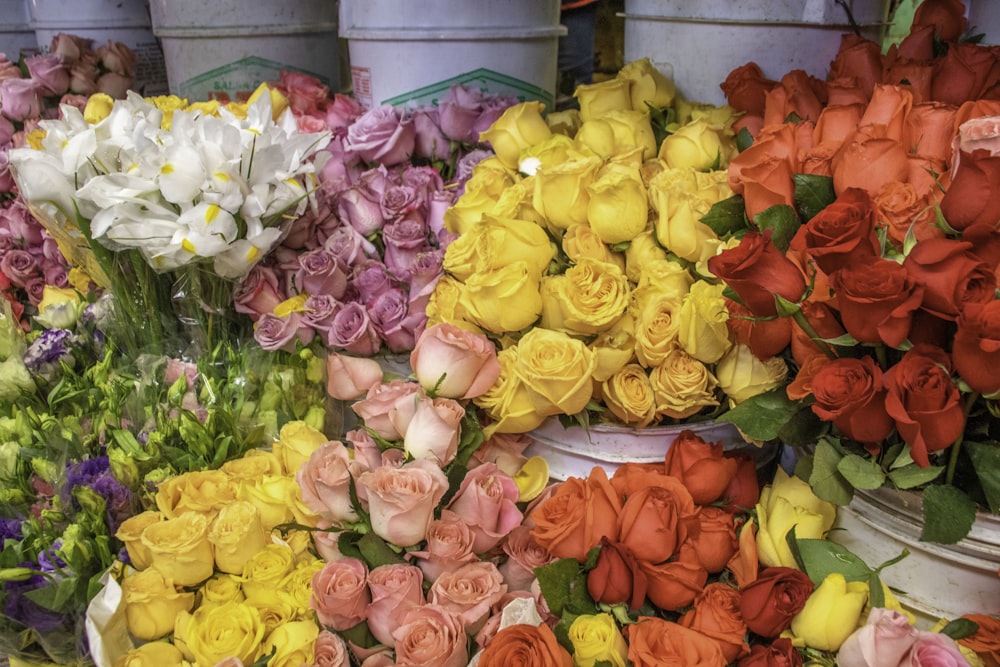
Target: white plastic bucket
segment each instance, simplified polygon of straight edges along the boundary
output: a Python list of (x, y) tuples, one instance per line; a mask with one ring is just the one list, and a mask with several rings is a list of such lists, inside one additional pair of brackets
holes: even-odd
[(425, 0), (340, 0), (340, 37), (347, 38), (354, 97), (366, 108), (388, 103), (398, 106), (432, 104), (455, 84), (477, 88), (496, 95), (511, 95), (523, 100), (539, 100), (552, 110), (558, 75), (558, 38), (567, 31), (559, 22), (559, 2), (555, 0), (480, 0), (474, 3), (458, 0), (432, 2)]
[(6, 55), (9, 60), (16, 62), (22, 51), (32, 51), (37, 49), (37, 42), (27, 5), (25, 0), (0, 0), (0, 14), (3, 18), (3, 22), (0, 26), (0, 52)]
[[(624, 25), (624, 56), (626, 63), (646, 56), (659, 70), (672, 74), (678, 91), (691, 101), (722, 105), (726, 100), (719, 86), (733, 69), (754, 60), (769, 78), (778, 79), (791, 70), (801, 69), (823, 80), (839, 48), (842, 35), (852, 30), (843, 7), (834, 0), (649, 0), (625, 0)], [(883, 0), (848, 0), (855, 21), (861, 28), (862, 35), (877, 42), (881, 41), (887, 3)]]
[(61, 32), (92, 40), (95, 48), (111, 40), (125, 44), (136, 54), (137, 64), (135, 88), (146, 95), (158, 95), (167, 93), (167, 79), (163, 54), (151, 29), (151, 20), (144, 0), (28, 0), (38, 48), (45, 53), (49, 50), (53, 38)]
[(984, 39), (979, 43), (993, 45), (1000, 44), (1000, 7), (995, 0), (967, 0), (969, 27), (973, 34), (985, 34)]
[(337, 46), (337, 3), (332, 0), (254, 0), (250, 3), (239, 0), (150, 0), (153, 32), (161, 39), (171, 93), (196, 101), (218, 99), (223, 101), (245, 99), (263, 82), (277, 80), (282, 70), (304, 73), (315, 77), (335, 91), (339, 86), (339, 56)]

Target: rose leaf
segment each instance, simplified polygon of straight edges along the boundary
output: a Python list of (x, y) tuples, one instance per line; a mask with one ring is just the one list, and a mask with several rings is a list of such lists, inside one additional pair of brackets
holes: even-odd
[(791, 241), (802, 224), (796, 213), (794, 208), (786, 204), (779, 204), (770, 207), (759, 213), (754, 218), (754, 223), (761, 231), (772, 230), (772, 243), (783, 253), (788, 251)]
[(921, 467), (914, 463), (912, 463), (892, 470), (887, 474), (895, 486), (901, 489), (910, 489), (932, 481), (939, 476), (944, 469), (944, 466), (937, 466)]
[(821, 584), (828, 574), (835, 573), (840, 573), (849, 581), (867, 581), (872, 573), (871, 568), (861, 559), (845, 547), (832, 541), (820, 539), (798, 539), (797, 543), (803, 566), (803, 570), (817, 587)]
[(995, 513), (1000, 512), (1000, 447), (993, 445), (974, 442), (966, 442), (964, 445), (973, 464), (991, 511)]
[(735, 195), (715, 203), (704, 217), (699, 220), (712, 229), (720, 238), (741, 230), (746, 229), (745, 203), (743, 197), (739, 195)]
[(836, 199), (832, 177), (806, 174), (794, 174), (793, 179), (795, 184), (794, 199), (797, 210), (804, 221), (808, 221), (828, 205)]
[(757, 441), (767, 441), (776, 439), (780, 431), (789, 421), (798, 409), (797, 404), (787, 398), (786, 391), (783, 387), (749, 398), (720, 416), (716, 420), (734, 424), (748, 437)]
[(932, 485), (923, 490), (923, 513), (924, 523), (920, 540), (948, 544), (956, 543), (968, 534), (976, 517), (976, 504), (963, 492), (952, 485)]
[(854, 488), (863, 489), (875, 489), (881, 487), (885, 480), (885, 474), (877, 462), (854, 454), (848, 454), (837, 463), (837, 469)]
[(812, 472), (808, 481), (814, 492), (820, 499), (842, 506), (849, 504), (853, 496), (853, 487), (838, 469), (838, 464), (843, 457), (833, 444), (822, 438), (818, 443), (814, 454)]

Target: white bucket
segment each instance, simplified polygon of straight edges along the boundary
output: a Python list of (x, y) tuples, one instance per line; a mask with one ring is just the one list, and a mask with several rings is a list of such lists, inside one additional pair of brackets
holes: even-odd
[(6, 55), (9, 60), (17, 62), (20, 52), (30, 52), (37, 49), (37, 42), (27, 5), (25, 0), (0, 0), (0, 14), (3, 18), (3, 22), (0, 26), (0, 52)]
[(45, 53), (49, 50), (53, 38), (60, 33), (70, 34), (93, 41), (94, 49), (111, 40), (125, 44), (136, 54), (137, 62), (135, 89), (146, 95), (158, 95), (167, 93), (167, 80), (163, 54), (151, 29), (151, 22), (145, 0), (28, 0), (38, 48)]
[(558, 75), (558, 38), (567, 31), (559, 22), (559, 2), (555, 0), (481, 0), (471, 4), (465, 1), (340, 0), (340, 37), (347, 38), (354, 97), (366, 108), (388, 103), (398, 106), (432, 104), (453, 86), (459, 84), (480, 89), (492, 94), (514, 96), (522, 100), (539, 100), (552, 110)]
[(161, 39), (171, 92), (194, 101), (217, 99), (224, 101), (245, 99), (263, 82), (278, 80), (281, 71), (294, 71), (314, 76), (335, 91), (339, 88), (339, 56), (337, 46), (337, 3), (332, 0), (255, 0), (249, 3), (238, 0), (150, 0), (153, 32)]
[(1000, 11), (996, 0), (965, 0), (968, 7), (968, 14), (969, 28), (973, 34), (985, 34), (981, 44), (995, 45), (1000, 44)]
[[(851, 31), (845, 10), (834, 0), (649, 0), (625, 0), (624, 27), (624, 56), (626, 63), (646, 56), (660, 71), (671, 72), (678, 91), (691, 101), (722, 105), (727, 101), (719, 86), (732, 70), (750, 61), (756, 61), (767, 77), (777, 80), (791, 70), (801, 69), (823, 80), (840, 46), (842, 34)], [(863, 36), (880, 43), (885, 20), (886, 1), (882, 0), (847, 0)]]

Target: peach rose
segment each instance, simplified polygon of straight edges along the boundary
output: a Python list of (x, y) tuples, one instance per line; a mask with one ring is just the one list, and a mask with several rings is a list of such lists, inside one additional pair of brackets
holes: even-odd
[(875, 85), (872, 97), (860, 121), (859, 126), (873, 125), (884, 129), (879, 133), (886, 137), (901, 143), (904, 134), (906, 119), (913, 105), (913, 97), (910, 91), (900, 86), (882, 85)]
[(435, 396), (451, 398), (470, 398), (480, 395), (495, 382), (500, 372), (494, 345), (485, 336), (461, 329), (451, 324), (443, 323), (429, 327), (420, 337), (410, 355), (410, 363), (417, 381), (429, 392), (433, 391)]
[(792, 205), (794, 201), (794, 184), (791, 176), (799, 169), (796, 163), (795, 131), (792, 124), (783, 124), (774, 126), (766, 126), (752, 146), (733, 158), (729, 167), (729, 184), (734, 193), (743, 195), (746, 203), (747, 214), (750, 219), (771, 206), (782, 204)]
[(936, 102), (926, 102), (914, 105), (906, 116), (903, 130), (902, 145), (918, 155), (950, 164), (952, 159), (952, 140), (954, 136), (954, 123), (957, 111), (954, 106)]
[(420, 390), (420, 384), (399, 380), (395, 380), (388, 383), (375, 385), (368, 392), (365, 398), (353, 404), (352, 409), (364, 422), (365, 426), (373, 430), (382, 438), (390, 441), (402, 439), (402, 434), (393, 423), (400, 418), (400, 412), (405, 413), (412, 417), (414, 397)]
[[(709, 506), (699, 508), (696, 522), (690, 531), (687, 539), (682, 548), (691, 552), (702, 566), (712, 574), (721, 572), (735, 553), (738, 547), (733, 516), (724, 508)], [(755, 467), (751, 462), (749, 468), (754, 474), (754, 485), (756, 486)], [(756, 499), (747, 497), (755, 501), (743, 507), (756, 505)]]
[(659, 618), (649, 617), (641, 617), (637, 623), (627, 626), (626, 635), (629, 644), (628, 659), (634, 667), (655, 667), (670, 662), (687, 667), (724, 667), (727, 662), (719, 645), (715, 640), (695, 631)]
[(846, 105), (833, 105), (825, 107), (816, 121), (814, 128), (813, 139), (814, 145), (830, 145), (838, 148), (855, 132), (865, 110), (864, 104), (848, 104)]
[(447, 507), (470, 526), (474, 536), (473, 549), (475, 553), (484, 553), (496, 546), (510, 531), (521, 524), (523, 516), (517, 505), (519, 491), (514, 479), (502, 471), (494, 464), (486, 463), (467, 472), (457, 492)]
[(442, 573), (432, 584), (427, 597), (429, 603), (443, 608), (456, 614), (468, 634), (473, 635), (480, 629), (490, 615), (491, 609), (508, 590), (496, 565), (489, 561), (476, 561), (464, 565), (455, 570)]
[(816, 121), (821, 111), (823, 103), (818, 93), (825, 93), (822, 82), (810, 76), (802, 69), (790, 71), (783, 76), (778, 85), (767, 93), (765, 99), (764, 126), (783, 124), (790, 115), (795, 114), (801, 119)]
[(891, 181), (882, 185), (873, 198), (881, 222), (894, 244), (901, 247), (911, 228), (918, 242), (927, 238), (941, 237), (943, 233), (936, 225), (936, 218), (930, 195), (917, 192), (913, 184), (896, 181)]
[(574, 558), (582, 563), (586, 558), (588, 551), (599, 544), (602, 538), (616, 536), (618, 515), (621, 511), (621, 500), (601, 467), (593, 469), (588, 479), (569, 478), (558, 486), (553, 494), (538, 506), (529, 516), (535, 524), (532, 534), (541, 545), (558, 558)]
[(403, 442), (404, 451), (413, 458), (430, 460), (443, 467), (451, 463), (457, 454), (461, 433), (461, 422), (465, 415), (465, 409), (458, 401), (448, 398), (432, 398), (420, 395), (416, 400), (416, 408), (405, 430)]
[(741, 597), (739, 592), (727, 584), (720, 582), (708, 584), (695, 600), (694, 608), (686, 613), (679, 619), (678, 623), (716, 641), (724, 656), (726, 665), (748, 654), (750, 650), (745, 638), (747, 627), (742, 618), (740, 609)]
[(419, 567), (403, 564), (390, 564), (377, 567), (368, 572), (367, 582), (371, 597), (371, 601), (366, 611), (368, 627), (372, 634), (380, 643), (393, 646), (395, 642), (393, 634), (394, 629), (400, 626), (407, 613), (412, 609), (425, 603), (424, 595), (422, 587), (423, 577)]
[(393, 664), (397, 667), (423, 667), (431, 664), (437, 667), (463, 667), (468, 663), (467, 636), (463, 629), (462, 622), (455, 613), (434, 604), (426, 604), (410, 609), (403, 619), (402, 624), (393, 630), (396, 658)]
[(499, 567), (501, 574), (509, 592), (524, 591), (530, 591), (532, 585), (536, 578), (534, 570), (556, 560), (553, 556), (537, 542), (531, 533), (531, 528), (526, 525), (520, 525), (512, 530), (503, 542), (502, 547), (507, 558)]
[(330, 352), (327, 361), (327, 391), (330, 396), (339, 400), (353, 400), (358, 399), (382, 381), (383, 369), (376, 359), (357, 357)]
[(310, 457), (296, 474), (296, 479), (300, 487), (303, 500), (307, 507), (331, 525), (357, 521), (357, 514), (350, 499), (350, 490), (351, 474), (350, 469), (351, 457), (345, 445), (339, 441), (331, 441), (322, 445), (310, 455)]
[(444, 572), (453, 570), (460, 566), (477, 560), (473, 551), (474, 535), (470, 526), (453, 512), (444, 509), (440, 518), (432, 522), (425, 537), (426, 543), (424, 550), (409, 552), (408, 556), (415, 560), (427, 581), (433, 582)]
[(354, 558), (345, 558), (327, 564), (313, 576), (311, 606), (321, 623), (338, 631), (348, 630), (366, 619), (367, 611), (371, 598), (367, 584), (368, 569), (364, 562)]
[(358, 485), (364, 488), (368, 497), (373, 532), (389, 542), (401, 547), (413, 546), (424, 539), (433, 517), (434, 511), (448, 487), (447, 478), (438, 466), (426, 460), (415, 460), (397, 468), (382, 467), (362, 474), (358, 480)]
[(866, 190), (873, 197), (882, 185), (890, 181), (906, 181), (909, 168), (906, 151), (897, 141), (887, 138), (881, 138), (868, 132), (872, 128), (863, 128), (846, 141), (840, 151), (834, 156), (832, 165), (835, 191), (841, 192), (848, 188), (854, 187)]

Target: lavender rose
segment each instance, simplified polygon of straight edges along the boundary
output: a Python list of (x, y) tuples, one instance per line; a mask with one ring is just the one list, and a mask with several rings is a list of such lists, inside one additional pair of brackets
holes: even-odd
[(413, 153), (415, 142), (415, 130), (411, 119), (405, 117), (402, 111), (387, 104), (370, 110), (357, 119), (348, 129), (346, 144), (347, 149), (358, 154), (365, 162), (378, 162), (388, 167), (407, 161)]
[(285, 317), (279, 317), (271, 313), (266, 313), (259, 318), (254, 329), (254, 337), (263, 349), (271, 351), (282, 349), (288, 351), (294, 351), (296, 339), (300, 341), (305, 345), (310, 342), (315, 332), (303, 322), (303, 313), (294, 312)]
[(37, 83), (49, 96), (61, 96), (69, 90), (70, 77), (68, 69), (59, 54), (39, 54), (24, 60), (31, 79)]
[(296, 273), (295, 282), (300, 291), (312, 295), (330, 295), (337, 299), (342, 298), (347, 286), (347, 277), (344, 264), (335, 253), (324, 247), (305, 253), (299, 257), (299, 269)]
[(419, 254), (429, 249), (427, 225), (423, 218), (414, 213), (386, 226), (383, 232), (383, 240), (385, 244), (385, 262), (389, 271), (404, 281), (408, 281), (412, 273), (416, 258)]
[(408, 318), (408, 300), (404, 291), (400, 289), (391, 289), (378, 296), (370, 305), (368, 311), (375, 329), (385, 341), (388, 348), (393, 352), (405, 352), (411, 350), (416, 342), (414, 333), (417, 323)]
[(327, 337), (326, 341), (328, 346), (362, 356), (372, 356), (381, 348), (381, 339), (366, 309), (361, 303), (349, 302), (341, 305), (334, 317), (332, 324), (327, 331)]
[(5, 253), (0, 261), (0, 268), (14, 286), (24, 288), (31, 279), (38, 277), (39, 269), (37, 260), (31, 253), (23, 250), (15, 249)]
[(433, 106), (414, 110), (412, 116), (416, 133), (414, 155), (427, 159), (446, 161), (451, 156), (451, 140), (444, 135), (439, 124), (439, 112)]
[(468, 143), (474, 143), (478, 141), (478, 133), (476, 129), (476, 122), (482, 111), (485, 99), (484, 95), (480, 90), (459, 86), (453, 86), (439, 101), (439, 109), (441, 129), (446, 136), (456, 141)]
[(28, 79), (12, 78), (0, 82), (0, 99), (2, 99), (2, 114), (13, 121), (23, 121), (30, 118), (36, 118), (41, 114), (42, 103), (41, 99), (43, 91), (42, 86), (34, 80)]

